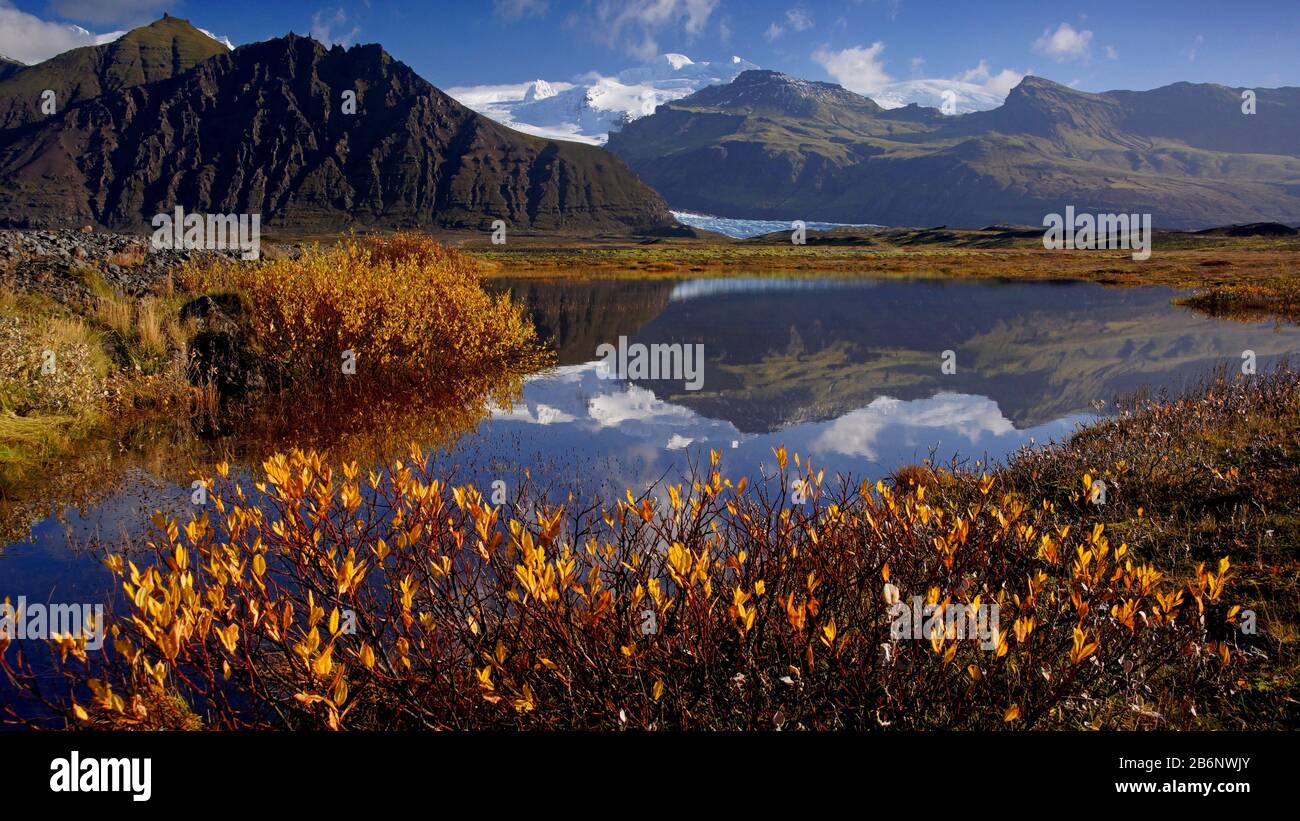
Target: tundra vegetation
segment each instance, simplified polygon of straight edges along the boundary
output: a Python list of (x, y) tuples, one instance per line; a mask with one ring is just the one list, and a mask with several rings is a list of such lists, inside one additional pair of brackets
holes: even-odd
[[(125, 596), (107, 620), (108, 650), (89, 654), (78, 636), (54, 641), (61, 677), (41, 677), (26, 660), (24, 647), (9, 646), (2, 664), (16, 692), (42, 708), (45, 724), (121, 728), (771, 729), (902, 728), (1210, 728), (1295, 726), (1296, 566), (1300, 375), (1283, 366), (1254, 378), (1218, 378), (1184, 397), (1144, 399), (1060, 445), (1022, 450), (1001, 467), (920, 465), (873, 484), (825, 476), (815, 465), (777, 449), (778, 475), (754, 483), (728, 478), (719, 452), (685, 481), (593, 506), (518, 498), (492, 505), (477, 488), (445, 482), (418, 448), (375, 472), (298, 449), (273, 456), (251, 477), (219, 463), (205, 479), (213, 502), (206, 515), (183, 522), (157, 514), (147, 544), (105, 557)], [(999, 606), (1001, 628), (991, 648), (935, 632), (922, 641), (890, 640), (889, 606), (917, 595), (938, 605)], [(1090, 503), (1104, 480), (1107, 504)]]
[[(212, 257), (188, 264), (144, 295), (131, 296), (109, 287), (91, 264), (80, 271), (83, 297), (59, 301), (30, 288), (7, 287), (0, 295), (5, 311), (0, 330), (0, 490), (12, 498), (85, 436), (110, 433), (148, 414), (201, 416), (215, 412), (225, 390), (259, 388), (259, 401), (271, 405), (290, 390), (300, 410), (312, 402), (338, 410), (340, 393), (364, 397), (374, 419), (393, 417), (398, 405), (429, 406), (411, 399), (413, 392), (444, 392), (452, 385), (485, 397), (508, 398), (512, 389), (496, 377), (539, 367), (548, 361), (528, 321), (505, 295), (490, 295), (479, 286), (479, 263), (420, 234), (351, 238), (330, 247), (311, 246), (254, 263)], [(143, 254), (106, 261), (124, 267), (141, 264)]]
[[(501, 503), (435, 469), (427, 452), (383, 453), (378, 468), (363, 468), (331, 432), (309, 437), (247, 471), (220, 462), (201, 477), (210, 499), (203, 515), (184, 521), (157, 514), (149, 536), (104, 555), (122, 596), (109, 610), (105, 651), (88, 654), (85, 635), (53, 640), (54, 676), (31, 646), (0, 639), (8, 722), (120, 728), (1067, 728), (1096, 727), (1254, 728), (1296, 725), (1297, 545), (1300, 541), (1300, 376), (1286, 364), (1256, 377), (1218, 378), (1181, 397), (1140, 398), (1060, 445), (1024, 449), (1002, 465), (918, 465), (875, 483), (832, 476), (779, 448), (779, 475), (762, 481), (727, 476), (720, 453), (678, 483), (614, 500), (515, 496)], [(179, 309), (202, 294), (228, 316), (285, 417), (320, 402), (357, 409), (346, 424), (375, 427), (378, 454), (405, 428), (381, 423), (435, 384), (466, 386), (468, 417), (436, 421), (441, 428), (473, 423), (484, 406), (517, 396), (518, 380), (480, 377), (545, 364), (532, 328), (508, 299), (481, 290), (479, 264), (420, 235), (396, 235), (304, 249), (254, 264), (213, 261), (182, 270), (175, 286), (131, 301), (101, 288), (87, 306), (54, 305), (26, 292), (7, 294), (6, 344), (25, 352), (5, 388), (8, 419), (40, 418), (100, 413), (119, 395), (141, 409), (196, 391), (188, 348), (201, 331)], [(935, 633), (920, 641), (890, 639), (889, 607), (917, 596), (935, 605), (998, 606), (1001, 628), (992, 646)], [(47, 348), (82, 364), (58, 385), (34, 382)], [(1100, 481), (1107, 487), (1106, 505), (1091, 504)], [(340, 392), (368, 401), (337, 404)]]

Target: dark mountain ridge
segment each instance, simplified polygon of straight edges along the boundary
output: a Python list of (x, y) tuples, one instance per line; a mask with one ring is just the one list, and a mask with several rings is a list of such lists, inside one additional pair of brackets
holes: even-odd
[[(263, 224), (303, 232), (332, 232), (351, 226), (484, 228), (501, 218), (511, 229), (625, 233), (673, 224), (663, 200), (611, 154), (591, 146), (551, 141), (520, 134), (468, 110), (375, 45), (325, 48), (312, 39), (291, 35), (220, 52), (171, 77), (102, 92), (67, 107), (55, 116), (0, 133), (0, 223), (18, 227), (69, 227), (90, 223), (118, 229), (138, 229), (178, 205), (196, 213), (260, 213)], [(356, 113), (344, 112), (344, 91), (356, 91)]]

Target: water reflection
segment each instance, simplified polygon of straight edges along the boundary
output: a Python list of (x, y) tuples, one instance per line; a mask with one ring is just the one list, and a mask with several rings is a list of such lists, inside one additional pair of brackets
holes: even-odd
[[(597, 345), (624, 336), (641, 343), (703, 343), (707, 365), (704, 391), (688, 392), (680, 382), (642, 382), (658, 399), (688, 408), (707, 418), (725, 420), (744, 432), (778, 432), (798, 424), (830, 420), (873, 407), (883, 398), (911, 402), (946, 394), (985, 397), (1020, 431), (1091, 411), (1096, 404), (1144, 387), (1179, 390), (1221, 365), (1239, 365), (1242, 351), (1254, 350), (1262, 362), (1296, 351), (1300, 335), (1294, 327), (1218, 321), (1172, 306), (1175, 292), (1164, 288), (1110, 289), (1083, 282), (1030, 283), (1009, 281), (753, 279), (605, 283), (501, 282), (531, 305), (540, 328), (581, 325), (565, 306), (581, 306), (584, 314), (601, 318), (585, 335), (569, 333), (558, 344), (561, 365), (593, 361)], [(945, 349), (954, 352), (957, 372), (944, 375), (939, 366)]]
[(976, 458), (1000, 456), (1031, 440), (1046, 441), (1068, 435), (1089, 414), (1072, 414), (1029, 428), (1018, 428), (988, 396), (947, 392), (910, 400), (879, 396), (863, 407), (831, 419), (792, 422), (774, 432), (747, 430), (731, 420), (709, 416), (683, 402), (662, 398), (646, 386), (601, 378), (597, 362), (562, 367), (529, 381), (522, 400), (509, 410), (499, 409), (477, 431), (475, 447), (498, 453), (510, 452), (544, 465), (609, 462), (599, 474), (573, 472), (564, 488), (584, 494), (615, 494), (625, 487), (643, 488), (658, 478), (682, 473), (690, 457), (703, 458), (706, 449), (724, 450), (724, 465), (731, 473), (770, 471), (774, 463), (772, 448), (781, 445), (811, 458), (832, 475), (879, 476), (902, 464), (932, 457), (946, 460), (960, 454)]
[[(441, 451), (438, 459), (462, 481), (530, 486), (555, 496), (618, 492), (677, 475), (709, 448), (724, 450), (724, 468), (733, 476), (770, 470), (776, 444), (812, 457), (825, 471), (871, 478), (925, 457), (1001, 458), (1024, 443), (1062, 438), (1116, 397), (1143, 387), (1177, 390), (1223, 366), (1238, 368), (1243, 350), (1255, 350), (1261, 367), (1300, 348), (1297, 328), (1211, 319), (1173, 306), (1168, 289), (1108, 289), (1090, 284), (878, 279), (749, 278), (676, 281), (495, 281), (527, 304), (539, 329), (557, 350), (558, 368), (526, 378), (520, 372), (472, 384), (456, 382), (417, 397), (363, 397), (352, 403), (294, 395), (285, 402), (234, 415), (209, 430), (156, 422), (114, 440), (91, 444), (22, 506), (7, 506), (8, 546), (0, 549), (0, 595), (50, 591), (90, 572), (86, 560), (67, 550), (69, 532), (79, 541), (136, 535), (152, 509), (165, 506), (186, 513), (192, 471), (224, 458), (246, 472), (275, 450), (297, 445), (328, 449), (334, 458), (373, 466), (405, 453), (411, 440)], [(597, 370), (596, 349), (621, 335), (633, 342), (703, 344), (705, 361), (703, 390), (689, 392), (681, 381), (603, 380)], [(955, 353), (956, 373), (941, 372), (943, 351)]]

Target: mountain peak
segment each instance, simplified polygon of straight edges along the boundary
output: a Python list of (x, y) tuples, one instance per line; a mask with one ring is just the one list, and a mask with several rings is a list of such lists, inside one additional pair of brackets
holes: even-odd
[(1017, 85), (1015, 88), (1025, 90), (1037, 88), (1048, 89), (1068, 89), (1068, 86), (1056, 82), (1036, 75), (1026, 74)]
[(1095, 96), (1088, 92), (1080, 91), (1069, 86), (1044, 78), (1032, 75), (1026, 75), (1008, 94), (1006, 103), (1011, 103), (1017, 98), (1021, 99), (1043, 97), (1090, 97)]
[(163, 17), (148, 24), (130, 30), (119, 39), (105, 45), (112, 45), (124, 43), (142, 45), (161, 44), (178, 38), (183, 41), (189, 41), (197, 39), (211, 40), (215, 41), (215, 38), (199, 29), (186, 19), (164, 15)]
[(750, 111), (763, 110), (785, 115), (808, 117), (824, 114), (830, 109), (846, 107), (869, 112), (882, 110), (875, 102), (833, 83), (806, 80), (772, 70), (750, 69), (740, 73), (730, 84), (708, 87), (673, 104), (685, 107), (698, 106), (738, 111)]
[(228, 53), (227, 46), (193, 26), (187, 19), (166, 16), (147, 25), (133, 29), (114, 41), (100, 45), (75, 48), (28, 67), (0, 73), (0, 131), (41, 119), (43, 115), (31, 103), (47, 88), (56, 92), (60, 110), (109, 92), (139, 86), (175, 76), (218, 54)]
[(524, 102), (530, 102), (547, 99), (556, 96), (557, 92), (551, 84), (544, 80), (538, 79), (529, 84), (524, 96)]

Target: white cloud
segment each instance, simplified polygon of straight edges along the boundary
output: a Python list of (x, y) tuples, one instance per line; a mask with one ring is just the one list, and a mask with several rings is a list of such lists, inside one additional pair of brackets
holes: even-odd
[(1062, 22), (1054, 33), (1049, 29), (1044, 30), (1043, 35), (1036, 39), (1032, 45), (1034, 52), (1053, 59), (1058, 62), (1087, 61), (1091, 55), (1091, 44), (1093, 32), (1089, 30), (1079, 31), (1075, 29), (1068, 23)]
[(53, 12), (64, 18), (102, 24), (118, 22), (139, 23), (155, 16), (165, 8), (174, 5), (168, 0), (52, 0), (50, 7)]
[(47, 21), (17, 9), (5, 0), (0, 0), (0, 53), (12, 59), (28, 64), (37, 63), (70, 49), (112, 42), (123, 35), (125, 31), (117, 31), (101, 34), (93, 33), (79, 26)]
[(1023, 80), (1025, 74), (1006, 68), (995, 74), (991, 72), (987, 60), (981, 59), (976, 67), (965, 72), (957, 78), (962, 82), (977, 85), (992, 93), (1004, 98), (1017, 85)]
[(577, 417), (560, 409), (544, 403), (539, 402), (533, 403), (521, 402), (514, 405), (509, 409), (494, 409), (492, 418), (541, 425), (564, 424), (576, 421)]
[(783, 27), (776, 22), (772, 22), (764, 33), (764, 37), (771, 43), (783, 35), (784, 31)]
[(596, 38), (612, 47), (620, 46), (630, 53), (644, 59), (652, 58), (659, 50), (657, 38), (660, 31), (680, 29), (691, 38), (703, 33), (713, 12), (720, 5), (720, 0), (597, 0), (594, 4), (594, 20), (587, 21)]
[(340, 30), (347, 25), (348, 17), (344, 10), (340, 7), (333, 10), (322, 9), (313, 14), (310, 36), (327, 47), (335, 45), (348, 46), (360, 32), (360, 28), (356, 26), (345, 32)]
[[(865, 93), (885, 108), (898, 108), (912, 103), (933, 108), (942, 108), (945, 101), (949, 99), (955, 104), (955, 113), (960, 114), (995, 108), (1001, 105), (1010, 91), (1021, 82), (1026, 73), (1007, 68), (994, 72), (987, 61), (982, 59), (976, 66), (949, 78), (917, 78), (889, 82)], [(914, 59), (912, 63), (914, 72), (924, 62)]]
[(548, 0), (494, 0), (493, 4), (494, 14), (501, 19), (508, 21), (515, 21), (530, 17), (544, 16), (548, 10), (549, 6)]
[(1194, 39), (1191, 48), (1186, 53), (1189, 62), (1195, 62), (1197, 58), (1200, 47), (1204, 44), (1205, 40), (1203, 35), (1198, 34)]
[(1116, 49), (1112, 45), (1107, 45), (1104, 50), (1106, 58), (1110, 60), (1119, 60), (1119, 55)]
[(621, 391), (601, 394), (590, 398), (587, 407), (588, 417), (600, 427), (617, 427), (633, 421), (644, 424), (655, 422), (661, 423), (671, 420), (688, 423), (695, 417), (694, 413), (685, 407), (658, 399), (651, 390), (627, 383)]
[(807, 11), (801, 8), (794, 8), (786, 11), (785, 16), (791, 28), (798, 33), (812, 28), (814, 24), (812, 18)]
[[(823, 46), (812, 53), (812, 59), (823, 67), (833, 79), (849, 90), (872, 98), (884, 108), (897, 108), (913, 103), (930, 107), (941, 107), (948, 91), (955, 94), (956, 114), (989, 109), (1000, 106), (1010, 91), (1023, 80), (1025, 73), (1009, 68), (994, 72), (985, 58), (974, 67), (950, 78), (919, 78), (897, 81), (886, 70), (883, 58), (885, 43), (877, 41), (869, 47), (858, 46), (836, 51)], [(912, 73), (916, 74), (926, 62), (923, 58), (913, 57), (910, 62)]]
[(831, 77), (846, 88), (857, 93), (869, 95), (887, 87), (894, 80), (884, 69), (881, 57), (886, 45), (878, 40), (869, 47), (856, 46), (837, 51), (830, 50), (823, 45), (812, 54), (812, 59), (823, 67)]
[(878, 442), (883, 436), (893, 445), (903, 442), (921, 443), (954, 435), (974, 445), (986, 436), (1001, 436), (1016, 432), (1013, 423), (1005, 417), (994, 400), (981, 396), (941, 393), (927, 399), (901, 400), (889, 397), (878, 397), (867, 406), (844, 415), (826, 424), (811, 445), (811, 451), (838, 453), (876, 460), (880, 457)]

